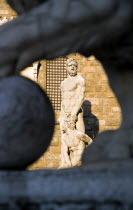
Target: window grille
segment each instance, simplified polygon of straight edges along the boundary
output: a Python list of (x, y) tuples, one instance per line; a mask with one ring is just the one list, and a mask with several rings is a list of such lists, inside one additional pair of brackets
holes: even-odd
[(46, 64), (46, 90), (49, 97), (52, 103), (54, 110), (60, 110), (61, 102), (61, 83), (67, 76), (66, 66), (66, 62), (67, 58), (65, 57), (62, 57), (49, 61), (47, 59)]

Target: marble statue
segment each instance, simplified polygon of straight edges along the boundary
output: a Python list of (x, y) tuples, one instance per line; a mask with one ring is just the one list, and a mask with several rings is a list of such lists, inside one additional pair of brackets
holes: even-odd
[(2, 25), (8, 22), (8, 20), (5, 16), (1, 18), (3, 19), (0, 20), (0, 25)]
[(6, 16), (2, 16), (4, 17), (1, 17), (0, 22), (0, 26), (3, 25), (8, 22), (14, 19), (16, 17), (11, 16), (8, 20)]
[(80, 164), (80, 160), (83, 152), (85, 148), (86, 144), (90, 144), (92, 141), (85, 133), (85, 129), (83, 119), (83, 112), (81, 108), (82, 105), (84, 100), (85, 88), (85, 81), (83, 77), (77, 74), (78, 67), (77, 60), (71, 58), (67, 60), (66, 65), (68, 76), (61, 84), (62, 101), (61, 104), (60, 122), (61, 134), (61, 162), (60, 167), (68, 167), (78, 165)]

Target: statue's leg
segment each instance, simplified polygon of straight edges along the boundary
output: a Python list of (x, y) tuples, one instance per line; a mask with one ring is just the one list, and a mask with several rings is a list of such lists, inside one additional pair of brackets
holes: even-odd
[(78, 119), (76, 123), (76, 129), (84, 133), (85, 133), (85, 127), (83, 119), (83, 112), (80, 112), (78, 115)]
[(82, 154), (85, 148), (85, 143), (82, 141), (80, 141), (79, 146), (78, 144), (77, 150), (73, 151), (73, 157), (71, 158), (72, 166), (77, 166), (81, 165), (81, 160)]
[(122, 113), (122, 121), (121, 125), (119, 129), (115, 131), (106, 131), (97, 136), (96, 140), (84, 151), (83, 158), (82, 157), (83, 164), (87, 164), (88, 162), (95, 161), (121, 160), (125, 159), (132, 158), (133, 154), (133, 118), (132, 114), (133, 108), (133, 98), (132, 94), (133, 86), (133, 71), (128, 69), (126, 70), (116, 69), (110, 65), (104, 65), (105, 70), (108, 76), (110, 85), (116, 96), (121, 107)]

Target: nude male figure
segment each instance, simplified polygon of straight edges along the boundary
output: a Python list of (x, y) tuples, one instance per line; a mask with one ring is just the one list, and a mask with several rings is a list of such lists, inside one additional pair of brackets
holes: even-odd
[(67, 67), (68, 76), (61, 84), (62, 101), (61, 106), (60, 122), (61, 134), (62, 145), (61, 148), (61, 163), (60, 167), (67, 167), (74, 166), (78, 164), (79, 164), (80, 158), (84, 149), (85, 149), (85, 142), (90, 142), (90, 138), (86, 135), (85, 134), (85, 129), (83, 119), (83, 115), (81, 107), (84, 100), (85, 88), (85, 80), (81, 76), (77, 74), (78, 66), (77, 61), (73, 59), (69, 59), (68, 58), (66, 67)]
[(77, 74), (78, 66), (76, 60), (72, 59), (68, 59), (67, 62), (67, 68), (68, 76), (61, 84), (62, 101), (61, 106), (61, 116), (65, 117), (66, 118), (65, 121), (63, 120), (62, 125), (63, 127), (67, 127), (68, 123), (70, 127), (75, 127), (75, 122), (76, 124), (76, 128), (81, 131), (84, 132), (85, 130), (83, 119), (83, 114), (81, 108), (84, 99), (85, 89), (85, 80), (81, 76)]

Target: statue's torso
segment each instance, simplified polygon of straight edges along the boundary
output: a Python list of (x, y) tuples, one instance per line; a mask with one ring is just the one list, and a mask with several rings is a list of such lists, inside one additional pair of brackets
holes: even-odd
[(78, 90), (79, 84), (79, 75), (75, 76), (77, 77), (71, 78), (73, 79), (68, 78), (63, 81), (62, 88), (62, 105), (63, 111), (67, 113), (71, 113), (71, 112), (73, 108), (77, 102), (78, 97), (79, 93), (79, 88)]

